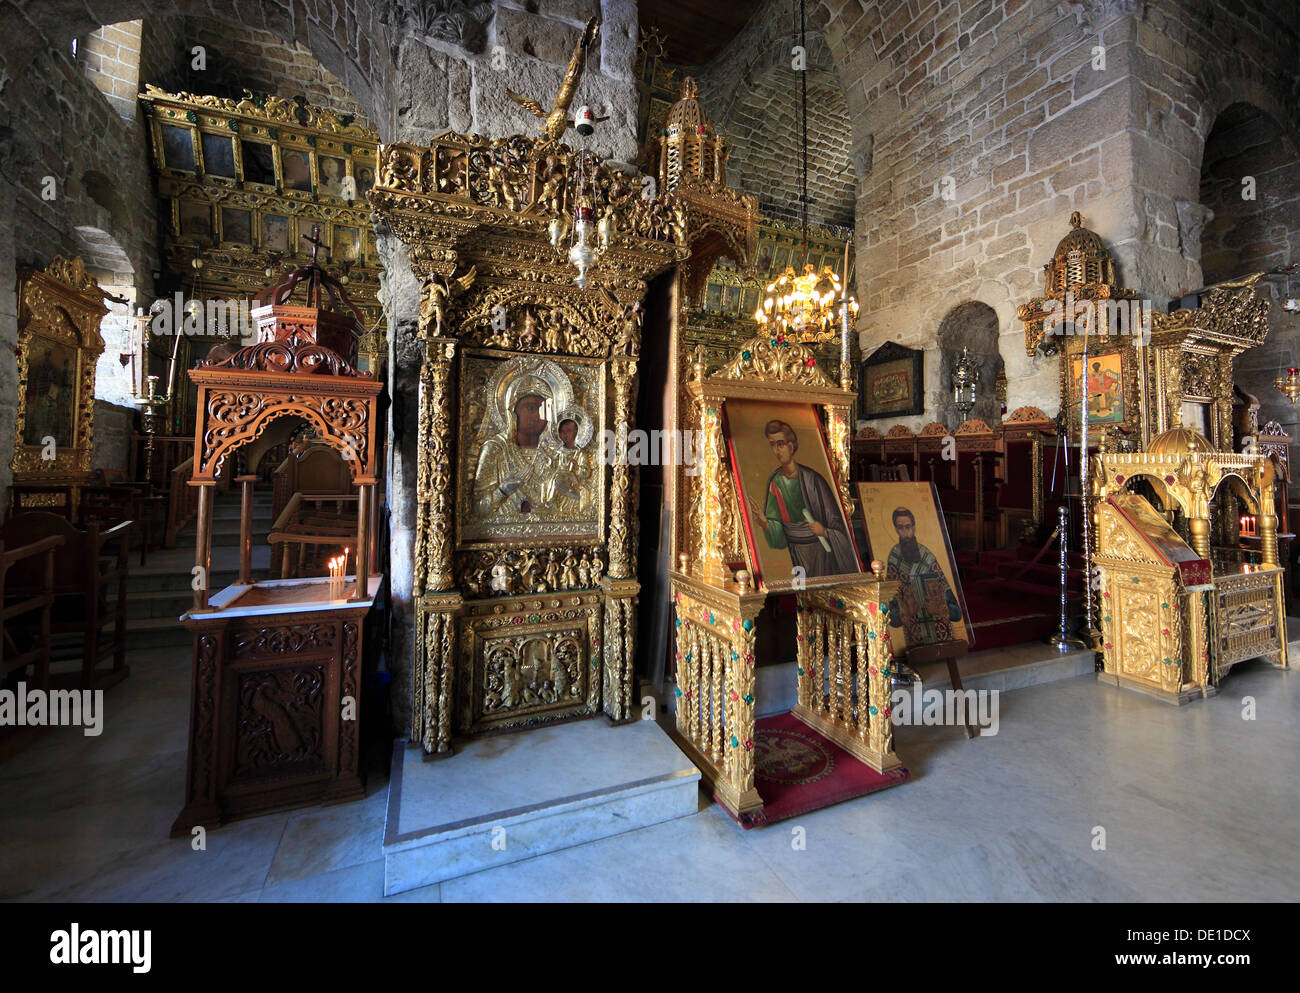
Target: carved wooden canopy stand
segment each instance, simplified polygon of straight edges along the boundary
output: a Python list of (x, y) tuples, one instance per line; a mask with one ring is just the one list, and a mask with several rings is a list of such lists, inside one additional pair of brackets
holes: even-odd
[[(677, 634), (677, 739), (696, 763), (718, 799), (741, 823), (762, 823), (763, 799), (755, 786), (755, 648), (761, 611), (770, 591), (733, 578), (728, 561), (745, 561), (753, 574), (721, 423), (728, 399), (752, 399), (817, 404), (823, 413), (838, 497), (849, 520), (853, 505), (849, 489), (849, 423), (857, 399), (850, 381), (837, 386), (821, 371), (807, 346), (759, 337), (746, 342), (731, 364), (707, 374), (701, 349), (687, 389), (694, 402), (687, 426), (703, 434), (703, 464), (687, 486), (678, 486), (675, 508), (680, 567), (671, 576)], [(886, 613), (898, 583), (877, 576), (798, 593), (798, 700), (793, 714), (878, 772), (898, 768), (889, 716), (890, 659)]]
[(25, 270), (18, 277), (19, 320), (15, 354), (18, 384), (14, 430), (13, 481), (16, 492), (16, 509), (58, 509), (71, 519), (75, 517), (80, 488), (89, 480), (93, 442), (96, 363), (105, 346), (99, 328), (108, 310), (104, 304), (105, 294), (78, 258), (56, 257), (45, 270)]
[[(419, 332), (425, 348), (420, 390), (415, 565), (416, 628), (410, 735), (429, 754), (450, 754), (453, 736), (601, 713), (618, 722), (630, 718), (636, 596), (632, 467), (624, 457), (604, 458), (604, 437), (625, 440), (632, 420), (646, 281), (683, 259), (691, 206), (673, 193), (645, 200), (635, 180), (555, 140), (445, 133), (426, 148), (400, 144), (381, 147), (379, 180), (370, 198), (378, 214), (410, 248), (413, 271), (423, 280)], [(599, 247), (581, 289), (562, 249), (578, 218), (598, 227)]]
[[(198, 408), (191, 485), (199, 487), (194, 604), (182, 620), (194, 635), (194, 666), (186, 805), (173, 826), (173, 833), (277, 807), (352, 799), (363, 795), (358, 762), (362, 629), (380, 582), (371, 576), (372, 504), (378, 462), (375, 421), (382, 383), (316, 339), (325, 328), (343, 348), (354, 338), (336, 315), (290, 304), (285, 292), (257, 311), (262, 340), (189, 371), (198, 388)], [(251, 572), (252, 475), (238, 477), (242, 492), (239, 574), (236, 583), (209, 597), (213, 492), (224, 465), (237, 449), (256, 440), (272, 421), (285, 416), (301, 417), (315, 428), (320, 442), (341, 452), (358, 490), (354, 576), (335, 585), (327, 578), (254, 581)], [(319, 272), (300, 274), (309, 284)]]

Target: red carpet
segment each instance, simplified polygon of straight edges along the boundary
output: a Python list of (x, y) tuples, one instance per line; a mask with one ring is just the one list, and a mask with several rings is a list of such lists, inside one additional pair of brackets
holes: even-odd
[(763, 811), (740, 820), (742, 828), (749, 828), (790, 818), (899, 784), (911, 776), (902, 766), (884, 774), (878, 773), (788, 713), (757, 720), (755, 738), (756, 786), (764, 802)]

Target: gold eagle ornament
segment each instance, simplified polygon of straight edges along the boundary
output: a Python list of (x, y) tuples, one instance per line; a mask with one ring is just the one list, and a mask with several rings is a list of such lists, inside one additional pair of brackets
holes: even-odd
[[(588, 22), (576, 45), (550, 112), (546, 112), (540, 102), (507, 89), (507, 95), (518, 104), (543, 121), (542, 132), (550, 142), (558, 142), (569, 128), (574, 126), (567, 113), (574, 97), (585, 66), (587, 50), (594, 43), (600, 26), (599, 17), (593, 17)], [(606, 121), (609, 117), (597, 117), (595, 121)]]

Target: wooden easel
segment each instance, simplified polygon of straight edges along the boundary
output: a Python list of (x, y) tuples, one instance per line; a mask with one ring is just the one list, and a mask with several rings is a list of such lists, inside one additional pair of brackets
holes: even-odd
[[(967, 642), (957, 639), (905, 649), (900, 658), (911, 666), (942, 660), (946, 662), (952, 688), (960, 693), (963, 689), (957, 662), (958, 656), (965, 654), (969, 647)], [(968, 713), (965, 727), (968, 738), (976, 738), (980, 731), (971, 723)]]

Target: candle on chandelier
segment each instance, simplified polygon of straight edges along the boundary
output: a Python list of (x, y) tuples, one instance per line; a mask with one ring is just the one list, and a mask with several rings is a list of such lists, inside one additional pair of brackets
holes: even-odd
[(848, 363), (850, 360), (850, 325), (849, 304), (847, 298), (842, 301), (841, 314), (841, 328), (842, 332), (841, 339), (841, 363)]

